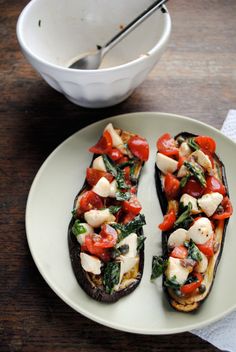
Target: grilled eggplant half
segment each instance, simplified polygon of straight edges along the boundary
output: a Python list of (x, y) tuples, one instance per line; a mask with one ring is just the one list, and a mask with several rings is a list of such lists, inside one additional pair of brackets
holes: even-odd
[(197, 136), (188, 132), (183, 132), (172, 138), (169, 134), (165, 134), (158, 139), (157, 145), (158, 149), (155, 168), (155, 177), (157, 193), (164, 218), (163, 222), (158, 226), (162, 231), (163, 258), (154, 257), (154, 269), (160, 272), (160, 265), (163, 272), (163, 288), (172, 307), (179, 311), (188, 312), (196, 310), (209, 294), (212, 287), (217, 268), (222, 254), (227, 224), (232, 213), (233, 209), (230, 201), (224, 165), (215, 152), (216, 144), (212, 138), (207, 136)]
[(116, 128), (110, 123), (105, 128), (102, 136), (96, 145), (88, 150), (94, 154), (91, 166), (87, 168), (85, 184), (75, 198), (73, 216), (70, 222), (68, 232), (68, 242), (72, 267), (77, 280), (82, 289), (95, 300), (110, 303), (115, 302), (133, 291), (139, 284), (142, 277), (144, 262), (144, 236), (142, 227), (145, 223), (144, 215), (140, 214), (141, 206), (137, 198), (137, 188), (144, 162), (148, 159), (149, 147), (145, 139), (137, 135)]

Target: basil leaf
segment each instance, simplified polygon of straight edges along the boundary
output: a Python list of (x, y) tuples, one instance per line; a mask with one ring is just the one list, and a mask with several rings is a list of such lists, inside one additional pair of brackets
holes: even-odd
[(151, 280), (153, 280), (157, 278), (162, 275), (166, 268), (168, 264), (168, 260), (162, 258), (164, 257), (161, 256), (153, 256), (152, 261), (152, 269)]
[(147, 238), (143, 235), (139, 236), (137, 238), (137, 252), (139, 253), (142, 248), (144, 247), (144, 243), (146, 239)]
[(187, 176), (182, 177), (181, 181), (180, 182), (180, 187), (183, 188), (185, 186), (189, 179), (191, 175), (189, 174), (185, 175)]
[(192, 205), (189, 201), (188, 206), (187, 206), (183, 208), (183, 212), (182, 213), (175, 222), (174, 225), (175, 227), (179, 227), (183, 228), (187, 230), (193, 221), (193, 218), (191, 216)]
[(175, 290), (179, 290), (180, 286), (181, 285), (177, 282), (176, 277), (176, 275), (175, 275), (169, 279), (166, 279), (164, 283), (164, 286), (171, 288)]
[(106, 293), (110, 294), (113, 292), (115, 285), (117, 285), (119, 283), (120, 273), (120, 263), (118, 262), (108, 262), (106, 266), (105, 266), (103, 278), (103, 285), (104, 283)]
[(116, 200), (121, 201), (125, 201), (130, 199), (131, 197), (131, 196), (130, 192), (123, 192), (117, 191), (116, 194)]
[(86, 228), (82, 225), (81, 225), (79, 220), (76, 220), (74, 224), (73, 223), (72, 232), (75, 236), (77, 236), (81, 234), (86, 233)]
[(119, 189), (129, 189), (130, 187), (125, 181), (124, 173), (123, 170), (121, 170), (118, 166), (117, 168), (117, 174), (116, 178), (117, 184)]
[(188, 170), (189, 170), (191, 175), (195, 177), (195, 179), (199, 181), (200, 184), (204, 187), (206, 187), (206, 181), (204, 173), (202, 169), (195, 163), (185, 161), (184, 164)]
[(107, 155), (103, 154), (102, 155), (102, 156), (107, 172), (111, 173), (116, 179), (117, 175), (117, 170), (115, 166), (112, 161), (111, 161)]
[(201, 253), (198, 248), (192, 240), (190, 240), (188, 248), (188, 257), (199, 262), (200, 261), (202, 261), (202, 257)]
[(144, 225), (146, 224), (145, 217), (143, 214), (138, 214), (133, 220), (126, 224), (125, 225), (116, 223), (111, 223), (110, 226), (111, 226), (117, 230), (121, 231), (118, 237), (118, 242), (119, 242), (130, 234), (130, 233), (135, 232), (139, 229)]
[(187, 142), (190, 148), (194, 150), (199, 150), (200, 149), (199, 145), (195, 142), (194, 137), (190, 138), (189, 138)]
[(129, 161), (124, 162), (120, 164), (119, 163), (119, 168), (122, 169), (126, 167), (127, 166), (131, 166), (131, 168), (134, 164), (134, 161), (133, 160), (129, 160)]
[(121, 206), (111, 206), (110, 205), (109, 210), (111, 214), (116, 214), (121, 208)]

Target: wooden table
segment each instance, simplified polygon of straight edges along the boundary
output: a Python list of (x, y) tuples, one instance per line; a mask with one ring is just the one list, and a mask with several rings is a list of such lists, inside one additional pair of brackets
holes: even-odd
[(40, 78), (26, 61), (19, 50), (15, 34), (16, 18), (26, 4), (26, 0), (0, 1), (1, 27), (1, 92), (0, 167), (1, 205), (0, 306), (0, 351), (27, 351), (31, 352), (44, 351), (70, 352), (115, 351), (216, 351), (218, 350), (190, 333), (168, 336), (143, 336), (116, 331), (89, 320), (73, 310), (57, 297), (44, 281), (37, 269), (30, 254), (26, 239), (24, 217), (27, 195), (33, 178), (41, 164), (57, 145), (74, 132), (92, 122), (112, 115), (137, 111), (165, 111), (189, 116), (220, 128), (229, 109), (236, 106), (236, 35), (236, 0), (200, 0), (196, 1), (180, 0), (171, 0), (169, 6), (173, 23), (172, 37), (167, 49), (160, 62), (145, 81), (128, 100), (112, 108), (93, 110), (81, 108), (72, 104), (61, 95), (52, 89)]

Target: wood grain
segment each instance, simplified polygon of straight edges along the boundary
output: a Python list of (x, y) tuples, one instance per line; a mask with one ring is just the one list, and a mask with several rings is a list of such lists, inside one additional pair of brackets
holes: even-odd
[(1, 93), (0, 98), (0, 180), (1, 232), (0, 243), (1, 247), (0, 266), (0, 351), (5, 352), (19, 351), (32, 352), (45, 351), (62, 352), (139, 351), (216, 351), (218, 350), (190, 333), (167, 336), (147, 336), (130, 334), (113, 330), (95, 323), (75, 312), (61, 301), (46, 284), (35, 267), (26, 242), (24, 216), (27, 196), (33, 177), (44, 160), (55, 147), (74, 132), (90, 123), (112, 115), (137, 111), (162, 111), (186, 115), (220, 128), (228, 110), (236, 107), (236, 0), (207, 0), (190, 1), (184, 0), (170, 1), (168, 6), (171, 12), (173, 28), (171, 40), (165, 53), (156, 67), (142, 85), (136, 89), (133, 95), (123, 103), (107, 109), (92, 110), (81, 108), (70, 103), (61, 95), (52, 89), (40, 78), (26, 61), (20, 51), (16, 40), (15, 29), (17, 17), (27, 2), (26, 0), (0, 0), (0, 29), (1, 33), (0, 82)]

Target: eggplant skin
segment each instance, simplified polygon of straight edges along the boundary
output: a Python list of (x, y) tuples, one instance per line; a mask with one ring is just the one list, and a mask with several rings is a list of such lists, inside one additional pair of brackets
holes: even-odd
[[(222, 256), (227, 226), (230, 219), (225, 219), (222, 230), (222, 237), (219, 250), (217, 254), (212, 275), (212, 279), (210, 283), (209, 287), (205, 293), (201, 298), (189, 304), (186, 297), (186, 302), (182, 303), (178, 302), (178, 298), (173, 293), (173, 291), (165, 286), (164, 283), (166, 279), (165, 274), (163, 274), (163, 290), (166, 295), (169, 302), (172, 307), (176, 310), (180, 312), (186, 312), (186, 313), (195, 311), (199, 308), (209, 295), (213, 286), (214, 280), (221, 257)], [(160, 204), (163, 215), (165, 215), (167, 211), (168, 207), (168, 201), (163, 190), (161, 180), (161, 172), (155, 164), (155, 181), (157, 194)], [(226, 189), (226, 195), (229, 196), (228, 185), (226, 176), (225, 167), (223, 163), (216, 153), (214, 156), (214, 160), (220, 168), (222, 175), (222, 182)], [(168, 246), (167, 248), (168, 238), (172, 231), (168, 232), (162, 232), (162, 245), (163, 257), (168, 260)], [(187, 132), (181, 132), (173, 138), (176, 139), (181, 136), (187, 138), (195, 137), (198, 135)]]
[[(69, 226), (68, 233), (68, 243), (70, 255), (71, 262), (74, 274), (79, 284), (84, 291), (91, 297), (95, 300), (100, 302), (109, 303), (115, 303), (121, 298), (133, 292), (140, 283), (142, 277), (144, 265), (144, 247), (140, 250), (139, 255), (139, 275), (137, 279), (132, 284), (125, 288), (119, 291), (115, 291), (111, 294), (106, 293), (104, 287), (96, 287), (94, 283), (89, 279), (89, 275), (85, 272), (81, 265), (80, 256), (80, 246), (76, 238), (72, 232), (73, 218)], [(137, 234), (139, 236), (143, 235), (143, 231), (144, 230), (140, 229)]]

